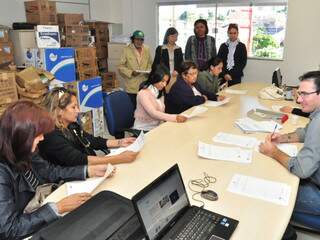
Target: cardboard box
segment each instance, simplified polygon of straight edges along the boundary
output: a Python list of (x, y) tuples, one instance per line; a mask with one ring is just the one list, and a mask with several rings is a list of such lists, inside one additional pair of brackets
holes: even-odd
[(81, 72), (85, 72), (85, 70), (90, 69), (95, 69), (97, 73), (98, 69), (98, 67), (96, 59), (95, 58), (93, 59), (88, 59), (76, 60), (77, 71), (80, 73)]
[(52, 83), (55, 84), (59, 81), (62, 83), (75, 81), (76, 79), (76, 72), (74, 54), (74, 49), (72, 48), (51, 48), (49, 49), (41, 49), (40, 54), (40, 60), (43, 65), (43, 69), (47, 70), (48, 71), (54, 75), (56, 79), (57, 80)]
[(85, 35), (89, 36), (89, 26), (87, 25), (68, 25), (70, 26), (65, 26), (61, 27), (61, 30), (66, 37), (72, 35)]
[(8, 63), (13, 62), (13, 44), (10, 42), (0, 42), (0, 64)]
[(24, 3), (25, 5), (26, 18), (28, 23), (40, 24), (44, 25), (57, 24), (56, 4), (55, 1), (39, 0), (35, 0), (37, 1), (28, 1)]
[(105, 58), (101, 58), (97, 60), (98, 64), (98, 69), (100, 70), (107, 71), (108, 67), (107, 66), (107, 59)]
[(82, 69), (82, 71), (80, 72), (78, 72), (78, 79), (80, 80), (84, 80), (97, 77), (99, 74), (98, 75), (98, 70), (95, 66), (95, 68), (87, 69)]
[(108, 58), (115, 59), (120, 59), (121, 56), (123, 51), (124, 50), (122, 49), (128, 45), (124, 43), (115, 43), (109, 42), (108, 45)]
[(66, 47), (85, 47), (89, 45), (90, 41), (90, 36), (86, 35), (82, 36), (83, 35), (75, 35), (73, 36), (66, 36), (64, 40), (62, 41), (62, 45)]
[(18, 100), (18, 96), (17, 91), (15, 79), (15, 72), (12, 72), (0, 70), (0, 105), (8, 104), (10, 103)]
[(76, 60), (91, 59), (96, 59), (96, 48), (92, 47), (80, 47), (75, 49), (75, 56)]
[(57, 15), (58, 19), (58, 24), (61, 25), (80, 25), (78, 24), (84, 21), (84, 19), (83, 14), (60, 14), (60, 13)]
[(80, 113), (78, 118), (82, 127), (82, 129), (88, 133), (93, 134), (93, 122), (92, 109), (91, 111)]
[(37, 28), (36, 32), (36, 36), (37, 44), (38, 48), (60, 48), (60, 37), (59, 28), (58, 26), (50, 25), (38, 25)]
[(16, 81), (18, 85), (26, 91), (30, 93), (36, 93), (36, 94), (48, 88), (49, 82), (53, 80), (54, 76), (51, 74), (41, 69), (37, 69), (33, 67), (29, 67), (21, 71), (16, 74)]
[(101, 46), (100, 48), (96, 48), (97, 53), (97, 57), (100, 58), (108, 58), (108, 48), (105, 46)]
[(103, 91), (104, 91), (108, 92), (114, 90), (112, 89), (118, 88), (120, 87), (119, 80), (117, 80), (115, 72), (104, 72), (106, 73), (102, 73), (102, 87)]
[(0, 25), (0, 42), (8, 42), (9, 40), (9, 30), (6, 28), (2, 28)]

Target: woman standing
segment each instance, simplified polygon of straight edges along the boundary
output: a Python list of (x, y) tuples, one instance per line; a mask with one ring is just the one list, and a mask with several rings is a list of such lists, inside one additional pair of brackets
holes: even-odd
[(172, 77), (176, 77), (177, 76), (182, 62), (183, 62), (183, 57), (182, 50), (178, 45), (177, 47), (176, 43), (178, 36), (178, 31), (173, 27), (169, 27), (171, 28), (168, 28), (165, 34), (163, 42), (163, 45), (157, 47), (155, 54), (155, 57), (153, 63), (152, 69), (155, 69), (157, 65), (161, 64), (165, 65), (169, 70), (170, 68), (170, 73)]
[(180, 123), (186, 121), (186, 117), (181, 115), (171, 114), (164, 113), (165, 109), (164, 100), (164, 89), (169, 81), (170, 77), (169, 69), (162, 65), (157, 65), (154, 70), (150, 75), (149, 78), (143, 85), (137, 96), (137, 108), (135, 111), (135, 116), (134, 129), (143, 130), (148, 131), (156, 127), (163, 121), (179, 122)]
[(247, 52), (246, 47), (238, 38), (238, 33), (239, 33), (237, 24), (231, 23), (233, 24), (229, 24), (228, 31), (228, 40), (220, 46), (218, 54), (219, 58), (223, 59), (224, 65), (222, 74), (225, 81), (228, 81), (228, 86), (231, 86), (235, 84), (241, 83), (241, 79), (243, 75), (243, 69), (245, 68), (247, 61)]
[(109, 148), (119, 147), (123, 147), (127, 146), (133, 142), (136, 138), (125, 138), (117, 140), (110, 140), (99, 137), (95, 137), (84, 131), (82, 129), (77, 123), (77, 118), (79, 113), (79, 109), (77, 99), (75, 93), (64, 88), (55, 88), (46, 95), (43, 101), (44, 107), (49, 111), (55, 122), (55, 129), (51, 132), (45, 135), (44, 141), (39, 144), (40, 154), (49, 161), (57, 165), (65, 166), (88, 165), (104, 164), (109, 163), (115, 164), (132, 162), (136, 158), (137, 153), (129, 151), (126, 151), (117, 155), (110, 156), (106, 155), (97, 157), (94, 150), (100, 150), (105, 151)]
[(208, 60), (212, 58), (216, 57), (216, 51), (215, 38), (211, 36), (207, 35), (208, 34), (208, 30), (207, 21), (203, 19), (199, 19), (195, 21), (194, 26), (194, 31), (195, 35), (189, 37), (185, 49), (185, 60), (188, 60), (193, 62), (196, 63), (198, 69), (201, 71), (206, 69), (206, 65)]
[(0, 239), (22, 239), (41, 229), (43, 227), (59, 218), (62, 214), (73, 210), (90, 198), (90, 194), (86, 193), (74, 194), (67, 197), (56, 203), (48, 203), (31, 212), (25, 209), (31, 199), (34, 197), (37, 186), (46, 183), (58, 182), (62, 180), (84, 180), (88, 176), (104, 176), (106, 169), (106, 165), (87, 166), (80, 166), (69, 168), (65, 168), (51, 165), (38, 156), (32, 154), (36, 151), (37, 145), (43, 138), (43, 134), (49, 132), (54, 128), (54, 124), (48, 113), (33, 103), (26, 101), (21, 101), (15, 103), (8, 107), (1, 117), (0, 122), (0, 213)]

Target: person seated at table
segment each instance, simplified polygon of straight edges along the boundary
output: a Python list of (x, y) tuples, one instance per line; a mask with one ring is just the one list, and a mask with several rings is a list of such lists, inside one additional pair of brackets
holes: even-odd
[(77, 122), (77, 118), (79, 114), (79, 107), (77, 102), (77, 98), (75, 93), (64, 88), (54, 88), (45, 96), (42, 105), (49, 111), (55, 122), (55, 129), (51, 132), (46, 134), (44, 140), (39, 144), (39, 148), (41, 156), (52, 163), (63, 166), (89, 165), (110, 163), (114, 164), (131, 162), (136, 159), (137, 153), (129, 151), (123, 152), (117, 155), (111, 156), (105, 155), (97, 157), (94, 150), (101, 150), (106, 152), (109, 148), (124, 147), (134, 142), (135, 138), (130, 137), (117, 140), (106, 139), (101, 137), (95, 137), (88, 133), (82, 130), (81, 126)]
[(30, 101), (20, 101), (8, 106), (0, 119), (0, 216), (0, 239), (22, 239), (32, 234), (52, 222), (58, 219), (61, 214), (72, 211), (82, 204), (90, 198), (90, 194), (86, 193), (74, 194), (62, 199), (56, 203), (47, 203), (40, 207), (34, 209), (26, 208), (29, 202), (35, 195), (36, 188), (41, 184), (59, 182), (62, 180), (84, 180), (87, 176), (92, 177), (99, 177), (104, 176), (107, 165), (67, 167), (53, 166), (35, 154), (37, 148), (37, 144), (43, 139), (43, 134), (49, 132), (55, 127), (52, 119), (46, 111)]
[(211, 58), (208, 62), (208, 66), (207, 70), (203, 71), (200, 71), (197, 78), (197, 81), (201, 87), (203, 89), (209, 92), (213, 93), (217, 93), (219, 90), (220, 80), (219, 75), (222, 71), (223, 65), (223, 60), (219, 58)]
[(169, 93), (165, 98), (166, 106), (166, 112), (173, 114), (179, 114), (188, 109), (194, 106), (202, 104), (209, 99), (209, 100), (218, 101), (222, 100), (226, 97), (216, 95), (215, 93), (209, 92), (201, 88), (197, 81), (198, 70), (196, 64), (190, 61), (186, 61), (181, 64), (181, 72), (178, 76), (177, 81), (173, 85)]
[[(320, 127), (320, 71), (313, 71), (305, 74), (300, 77), (300, 83), (298, 91), (298, 103), (301, 104), (302, 111), (306, 113), (310, 113), (310, 121), (305, 128), (299, 128), (294, 132), (286, 134), (280, 134), (276, 133), (267, 136), (264, 143), (261, 144), (259, 148), (260, 152), (276, 160), (292, 173), (301, 179), (298, 190), (293, 216), (297, 213), (316, 215), (320, 216), (320, 193), (319, 189), (320, 183)], [(295, 157), (290, 157), (277, 148), (276, 143), (292, 143), (294, 142), (303, 142), (304, 145)]]
[(162, 121), (179, 122), (177, 123), (185, 122), (187, 118), (185, 116), (165, 113), (164, 96), (164, 89), (169, 81), (170, 79), (170, 74), (169, 70), (166, 66), (162, 65), (157, 65), (154, 70), (150, 75), (147, 81), (143, 83), (141, 89), (138, 93), (137, 98), (137, 107), (135, 111), (135, 116), (134, 129), (148, 131), (158, 126)]

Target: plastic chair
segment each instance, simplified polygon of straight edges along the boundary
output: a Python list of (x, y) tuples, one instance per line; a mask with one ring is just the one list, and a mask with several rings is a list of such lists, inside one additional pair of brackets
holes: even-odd
[(104, 113), (106, 120), (109, 133), (117, 139), (125, 137), (125, 132), (128, 132), (135, 136), (136, 136), (141, 132), (138, 130), (130, 129), (134, 122), (134, 109), (130, 99), (127, 93), (119, 90), (120, 91), (116, 91), (109, 93), (103, 93), (104, 105)]
[(292, 216), (291, 223), (294, 227), (302, 230), (320, 234), (320, 216), (316, 215), (307, 214), (303, 213), (294, 213)]

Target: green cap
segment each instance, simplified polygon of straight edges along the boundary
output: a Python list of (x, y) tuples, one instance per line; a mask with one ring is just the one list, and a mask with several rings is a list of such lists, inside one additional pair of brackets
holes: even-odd
[(144, 33), (142, 31), (138, 30), (137, 30), (133, 32), (132, 37), (132, 38), (143, 39), (144, 39)]

